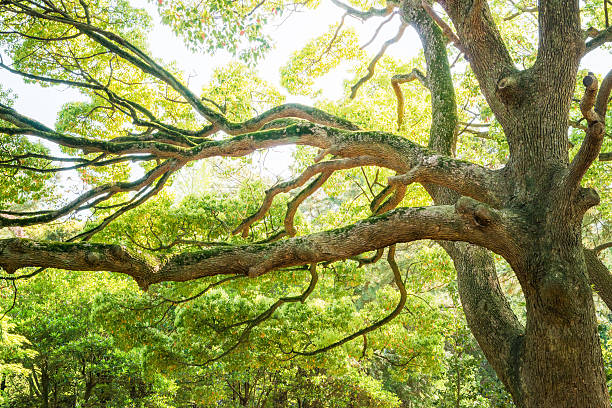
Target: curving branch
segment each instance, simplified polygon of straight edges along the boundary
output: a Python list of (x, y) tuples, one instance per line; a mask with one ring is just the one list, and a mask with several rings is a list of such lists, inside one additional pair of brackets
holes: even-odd
[(374, 264), (378, 262), (381, 259), (384, 252), (384, 248), (378, 248), (380, 249), (376, 250), (375, 254), (370, 257), (358, 257), (360, 256), (348, 258), (350, 259), (358, 262), (358, 268), (359, 268), (365, 265)]
[(580, 109), (587, 122), (586, 136), (578, 152), (569, 166), (568, 173), (564, 181), (564, 187), (566, 191), (573, 191), (577, 189), (582, 178), (590, 166), (597, 158), (601, 149), (605, 132), (605, 115), (607, 108), (608, 99), (612, 90), (612, 70), (610, 70), (603, 80), (598, 93), (598, 85), (596, 77), (591, 73), (582, 80), (585, 87), (585, 92), (580, 103)]
[(363, 50), (375, 40), (383, 27), (393, 19), (393, 18), (397, 13), (398, 12), (394, 12), (390, 14), (388, 18), (383, 21), (377, 28), (369, 41), (367, 41), (364, 45), (360, 46), (360, 49)]
[(587, 272), (590, 283), (592, 284), (594, 289), (605, 303), (610, 310), (612, 310), (612, 275), (608, 269), (598, 257), (598, 249), (603, 250), (603, 248), (598, 247), (592, 250), (587, 248), (583, 249), (585, 261), (587, 268)]
[(284, 118), (295, 118), (307, 120), (321, 125), (334, 127), (347, 130), (360, 130), (358, 126), (347, 120), (328, 113), (319, 109), (295, 103), (278, 106), (267, 111), (258, 116), (240, 123), (233, 123), (224, 131), (231, 135), (237, 135), (262, 129), (267, 124), (274, 120)]
[[(356, 126), (347, 121), (314, 109), (295, 104), (281, 106), (273, 109), (253, 119), (240, 123), (231, 122), (224, 114), (211, 109), (204, 104), (201, 99), (190, 90), (177, 78), (136, 46), (120, 36), (116, 34), (84, 22), (72, 17), (54, 5), (49, 3), (50, 10), (43, 11), (37, 10), (36, 6), (16, 1), (9, 1), (4, 5), (14, 7), (13, 12), (30, 16), (35, 18), (57, 22), (74, 28), (115, 55), (121, 58), (146, 74), (157, 78), (179, 94), (188, 103), (211, 124), (200, 131), (198, 136), (205, 137), (217, 131), (223, 131), (231, 135), (257, 130), (270, 121), (282, 117), (296, 117), (311, 120), (318, 123), (319, 118), (323, 124), (356, 130)], [(108, 86), (103, 86), (88, 74), (85, 75), (87, 82), (69, 81), (37, 76), (12, 70), (15, 73), (53, 83), (62, 83), (78, 87), (109, 91)], [(123, 105), (129, 110), (138, 107), (133, 103), (127, 102), (130, 107), (125, 106), (126, 100)], [(117, 102), (122, 99), (118, 97), (113, 100)]]
[(464, 48), (460, 40), (449, 25), (436, 13), (426, 0), (422, 0), (421, 5), (423, 8), (431, 18), (441, 28), (443, 33), (450, 42), (454, 44), (456, 48), (463, 52), (465, 52)]
[(382, 9), (378, 9), (373, 7), (366, 11), (359, 10), (352, 7), (338, 0), (331, 0), (335, 5), (345, 10), (348, 15), (358, 18), (362, 20), (366, 20), (373, 17), (382, 17), (392, 13), (394, 7), (392, 2), (389, 1), (386, 8)]
[[(9, 217), (0, 217), (0, 227), (21, 226), (35, 225), (56, 220), (71, 213), (91, 208), (101, 202), (109, 199), (119, 193), (123, 193), (127, 192), (140, 190), (141, 193), (159, 178), (166, 181), (170, 174), (177, 170), (180, 166), (178, 162), (174, 160), (168, 160), (151, 170), (138, 180), (131, 182), (119, 182), (102, 185), (94, 188), (83, 194), (64, 206), (56, 210), (39, 212), (13, 214)], [(144, 197), (137, 200), (138, 204), (142, 203), (142, 200), (150, 197), (150, 193), (146, 193)], [(135, 203), (128, 203), (127, 208), (132, 208)]]
[(288, 236), (294, 236), (298, 233), (294, 226), (294, 218), (297, 211), (302, 202), (321, 188), (332, 174), (331, 170), (323, 172), (310, 183), (293, 198), (287, 205), (287, 210), (284, 221), (284, 230)]
[(124, 154), (149, 154), (159, 159), (169, 158), (141, 179), (130, 183), (115, 183), (94, 188), (60, 210), (24, 221), (15, 219), (1, 219), (2, 225), (31, 225), (59, 218), (101, 197), (105, 200), (120, 192), (137, 190), (151, 184), (157, 178), (168, 172), (173, 172), (191, 161), (218, 156), (233, 157), (244, 156), (257, 150), (290, 144), (307, 145), (321, 148), (327, 153), (346, 158), (369, 156), (365, 162), (393, 169), (402, 174), (416, 166), (427, 171), (431, 183), (440, 183), (461, 193), (494, 205), (507, 193), (497, 172), (469, 163), (438, 155), (434, 155), (426, 149), (404, 138), (395, 135), (372, 131), (353, 131), (298, 121), (288, 126), (244, 134), (224, 140), (206, 140), (190, 148), (186, 148), (154, 141), (142, 142), (116, 142), (81, 138), (57, 132), (4, 106), (0, 106), (0, 119), (4, 119), (19, 127), (1, 130), (6, 132), (13, 131), (38, 136), (68, 147), (79, 148), (87, 152), (95, 152), (119, 155)]
[(256, 222), (264, 217), (272, 205), (275, 196), (281, 193), (285, 193), (303, 185), (314, 176), (320, 174), (321, 176), (315, 180), (315, 184), (309, 189), (305, 190), (299, 194), (290, 202), (285, 223), (285, 229), (289, 235), (295, 235), (292, 221), (295, 213), (301, 202), (310, 195), (326, 181), (334, 171), (362, 166), (377, 165), (383, 164), (379, 159), (369, 156), (361, 156), (355, 158), (339, 159), (317, 163), (308, 167), (298, 178), (281, 183), (267, 190), (264, 200), (258, 211), (247, 218), (237, 227), (234, 229), (233, 234), (242, 233), (243, 237), (247, 238), (251, 226)]
[(396, 306), (393, 311), (383, 318), (370, 325), (326, 346), (314, 350), (308, 351), (305, 350), (301, 351), (292, 350), (292, 354), (307, 356), (313, 356), (333, 349), (362, 336), (366, 339), (365, 335), (377, 329), (390, 322), (398, 316), (404, 308), (407, 298), (407, 292), (404, 284), (402, 280), (400, 271), (395, 259), (395, 244), (389, 247), (388, 252), (387, 261), (393, 273), (394, 278), (393, 281), (398, 288), (400, 293), (400, 298)]
[(199, 367), (204, 366), (221, 359), (229, 354), (239, 346), (247, 341), (250, 334), (254, 328), (271, 318), (275, 311), (286, 303), (304, 303), (314, 290), (318, 281), (317, 264), (311, 264), (309, 270), (311, 277), (308, 287), (300, 295), (281, 297), (267, 309), (253, 318), (224, 327), (217, 329), (220, 333), (234, 327), (246, 326), (242, 330), (236, 341), (232, 345), (216, 356), (209, 359), (203, 362), (197, 363), (185, 363), (186, 365)]
[(370, 131), (348, 131), (304, 122), (293, 124), (284, 128), (270, 129), (243, 135), (222, 141), (208, 141), (190, 149), (186, 155), (192, 160), (217, 156), (243, 156), (259, 149), (291, 144), (306, 145), (323, 149), (322, 157), (328, 153), (339, 157), (350, 158), (368, 156), (368, 163), (374, 162), (380, 166), (392, 169), (402, 174), (417, 166), (426, 170), (431, 176), (431, 183), (438, 183), (455, 190), (461, 194), (472, 197), (495, 206), (508, 194), (503, 179), (498, 172), (478, 165), (437, 154), (406, 139), (389, 133)]
[(525, 13), (530, 13), (534, 14), (538, 12), (538, 7), (524, 7), (512, 2), (513, 5), (518, 11), (508, 15), (503, 18), (504, 21), (508, 21), (513, 19)]
[(606, 242), (595, 247), (593, 250), (597, 255), (602, 251), (604, 250), (612, 247), (612, 242)]
[(386, 41), (381, 47), (379, 51), (369, 64), (367, 70), (367, 74), (358, 80), (351, 88), (351, 93), (349, 98), (354, 99), (360, 87), (370, 79), (374, 74), (375, 68), (377, 63), (380, 59), (385, 53), (387, 48), (394, 43), (398, 42), (401, 38), (407, 26), (406, 24), (401, 24), (396, 35), (392, 38)]
[(403, 199), (405, 195), (407, 189), (407, 185), (394, 185), (392, 191), (392, 193), (389, 199), (381, 203), (375, 208), (371, 203), (371, 208), (373, 208), (373, 214), (377, 215), (382, 214), (393, 209), (399, 205)]
[(398, 129), (400, 128), (403, 122), (404, 112), (404, 99), (400, 84), (417, 80), (425, 87), (429, 87), (427, 79), (425, 75), (416, 68), (407, 74), (399, 74), (395, 75), (391, 78), (391, 82), (392, 88), (396, 96), (397, 100), (397, 119)]
[(150, 263), (116, 245), (85, 243), (65, 243), (39, 242), (18, 238), (0, 240), (0, 266), (11, 273), (21, 268), (41, 266), (72, 270), (119, 272), (133, 277), (141, 287), (146, 288), (152, 284), (167, 281), (187, 281), (207, 276), (226, 275), (245, 275), (255, 277), (279, 268), (345, 259), (395, 243), (426, 239), (465, 241), (486, 247), (503, 256), (512, 264), (520, 266), (522, 261), (518, 250), (520, 244), (515, 237), (519, 236), (514, 215), (493, 209), (469, 200), (459, 206), (439, 206), (419, 208), (400, 208), (346, 227), (271, 243), (215, 248), (176, 255), (162, 265)]
[(596, 100), (598, 88), (598, 81), (593, 73), (589, 72), (589, 73), (583, 80), (583, 84), (585, 87), (585, 91), (583, 96), (580, 102), (580, 109), (583, 116), (587, 121), (588, 124), (599, 121), (600, 119), (599, 115), (595, 113), (593, 109)]

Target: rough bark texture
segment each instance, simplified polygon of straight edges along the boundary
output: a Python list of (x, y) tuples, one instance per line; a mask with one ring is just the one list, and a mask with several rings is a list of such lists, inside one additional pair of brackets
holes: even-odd
[[(567, 177), (560, 169), (567, 166), (567, 152), (564, 148), (569, 102), (574, 84), (580, 50), (577, 17), (577, 2), (560, 5), (543, 2), (540, 25), (546, 27), (542, 33), (539, 59), (533, 72), (516, 72), (488, 12), (487, 3), (476, 1), (472, 2), (448, 1), (445, 5), (458, 31), (462, 49), (466, 52), (487, 99), (507, 133), (511, 150), (511, 160), (506, 168), (517, 182), (513, 196), (504, 206), (519, 207), (528, 218), (524, 234), (531, 247), (522, 249), (526, 268), (516, 268), (527, 302), (527, 327), (523, 328), (511, 310), (499, 285), (491, 257), (481, 249), (461, 243), (441, 243), (455, 263), (460, 296), (469, 326), (491, 364), (519, 407), (601, 407), (609, 405), (592, 299), (586, 268), (588, 264), (591, 280), (604, 299), (609, 298), (606, 285), (610, 284), (610, 274), (591, 251), (585, 250), (587, 264), (583, 261), (579, 221), (583, 215), (577, 185), (583, 173), (574, 178), (573, 197), (568, 197)], [(428, 83), (432, 94), (450, 94), (445, 86), (450, 80), (446, 54), (436, 51), (436, 42), (442, 44), (441, 33), (431, 28), (414, 3), (404, 4), (423, 42), (428, 68), (427, 77), (436, 79)], [(446, 155), (451, 154), (453, 106), (437, 105), (433, 99), (433, 123), (445, 123), (440, 118), (445, 116), (448, 125), (432, 127), (429, 146)], [(456, 198), (453, 193), (437, 186), (426, 186), (437, 204), (450, 202)], [(587, 142), (584, 147), (599, 152), (599, 142)], [(564, 221), (571, 213), (577, 221), (571, 225)], [(531, 84), (535, 79), (540, 89), (534, 92)], [(560, 93), (550, 89), (565, 83)], [(595, 202), (596, 198), (582, 190), (583, 195)], [(559, 55), (571, 56), (559, 62)], [(594, 157), (581, 167), (588, 168)], [(597, 119), (603, 122), (604, 114)]]
[[(493, 259), (490, 253), (479, 247), (460, 243), (440, 242), (443, 247), (453, 260), (457, 272), (458, 288), (462, 304), (469, 326), (485, 355), (516, 402), (522, 400), (522, 392), (519, 385), (516, 358), (524, 330), (513, 313), (499, 285)], [(406, 3), (406, 15), (411, 17), (414, 25), (423, 43), (427, 65), (427, 77), (436, 79), (430, 82), (431, 94), (446, 94), (445, 98), (432, 102), (432, 120), (445, 125), (432, 127), (429, 146), (436, 151), (448, 155), (452, 155), (457, 118), (454, 92), (444, 39), (440, 30), (416, 3)], [(437, 204), (445, 204), (457, 202), (458, 197), (453, 191), (429, 184), (425, 186)]]

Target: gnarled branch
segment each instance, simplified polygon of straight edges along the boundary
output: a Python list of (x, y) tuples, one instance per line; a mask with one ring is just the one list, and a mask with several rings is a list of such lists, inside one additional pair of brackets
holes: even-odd
[(338, 0), (331, 0), (335, 5), (345, 10), (350, 15), (357, 18), (364, 20), (374, 17), (380, 17), (385, 16), (392, 13), (393, 9), (393, 3), (389, 1), (387, 7), (383, 9), (378, 9), (373, 7), (366, 11), (359, 10), (352, 7)]
[(581, 101), (580, 106), (581, 112), (587, 120), (588, 126), (586, 132), (586, 136), (578, 152), (569, 166), (568, 173), (564, 181), (564, 188), (568, 191), (574, 191), (579, 185), (580, 181), (590, 166), (597, 157), (602, 146), (605, 129), (605, 115), (607, 107), (607, 103), (612, 87), (612, 70), (610, 70), (602, 82), (599, 92), (597, 92), (597, 80), (593, 74), (590, 74), (582, 80), (585, 87), (585, 93)]
[(396, 36), (386, 41), (381, 47), (379, 51), (369, 64), (367, 70), (367, 74), (361, 78), (351, 87), (351, 91), (350, 98), (353, 99), (356, 95), (359, 88), (371, 78), (374, 74), (375, 68), (377, 63), (384, 54), (386, 50), (391, 44), (395, 43), (400, 40), (407, 26), (406, 24), (401, 24)]
[[(234, 234), (241, 232), (243, 237), (247, 237), (252, 224), (263, 218), (271, 206), (275, 196), (281, 193), (285, 193), (303, 185), (310, 179), (319, 173), (325, 178), (317, 183), (321, 185), (334, 171), (362, 166), (375, 165), (381, 165), (380, 159), (368, 156), (361, 156), (355, 158), (339, 159), (317, 163), (308, 167), (298, 178), (277, 185), (267, 190), (264, 201), (257, 212), (247, 218), (237, 227), (233, 231)], [(293, 219), (293, 215), (299, 205), (294, 198), (290, 205), (293, 210), (287, 213), (285, 229), (289, 234), (294, 235), (293, 223), (287, 221)], [(307, 195), (298, 201), (300, 204)], [(302, 194), (301, 192), (296, 199)]]
[(419, 80), (423, 86), (428, 87), (428, 82), (426, 76), (417, 69), (415, 67), (410, 73), (406, 74), (400, 74), (394, 75), (391, 79), (391, 83), (392, 87), (397, 99), (397, 119), (398, 129), (400, 128), (403, 122), (404, 110), (404, 99), (400, 84), (413, 81), (415, 80)]
[(383, 318), (368, 326), (356, 332), (326, 346), (310, 351), (298, 351), (292, 350), (292, 353), (299, 355), (311, 356), (325, 352), (342, 345), (348, 342), (375, 330), (390, 322), (398, 316), (404, 308), (407, 298), (407, 292), (404, 284), (402, 280), (400, 271), (395, 259), (395, 245), (389, 246), (387, 260), (393, 273), (394, 279), (393, 281), (399, 289), (400, 294), (400, 298), (396, 306), (393, 311)]
[(490, 223), (484, 223), (478, 206), (435, 206), (420, 208), (400, 208), (346, 227), (267, 244), (237, 246), (226, 248), (215, 248), (176, 255), (163, 265), (152, 264), (115, 245), (84, 243), (49, 243), (17, 238), (0, 240), (0, 265), (10, 273), (27, 266), (41, 266), (72, 270), (118, 272), (132, 276), (144, 289), (151, 284), (167, 281), (187, 281), (207, 276), (239, 274), (254, 277), (276, 269), (292, 266), (345, 259), (395, 243), (426, 239), (465, 241), (484, 246), (504, 256), (512, 264), (522, 263), (517, 251), (518, 243), (512, 245), (515, 233), (513, 215), (488, 209)]

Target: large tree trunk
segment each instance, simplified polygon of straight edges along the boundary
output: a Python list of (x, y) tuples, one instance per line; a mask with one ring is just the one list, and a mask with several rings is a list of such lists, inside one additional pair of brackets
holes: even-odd
[(527, 318), (524, 347), (521, 359), (520, 377), (525, 390), (525, 407), (559, 407), (609, 407), (610, 403), (607, 388), (591, 290), (586, 274), (586, 268), (583, 258), (581, 245), (576, 245), (572, 248), (546, 245), (537, 245), (529, 257), (532, 278), (525, 291)]
[[(449, 2), (447, 9), (461, 36), (465, 37), (465, 49), (489, 103), (507, 133), (512, 157), (505, 171), (513, 180), (511, 197), (504, 205), (515, 209), (522, 217), (520, 259), (513, 266), (525, 294), (527, 324), (524, 329), (513, 313), (499, 285), (492, 256), (487, 251), (469, 244), (440, 242), (453, 260), (457, 271), (459, 293), (469, 326), (488, 360), (511, 395), (518, 408), (610, 407), (592, 297), (581, 240), (581, 222), (588, 194), (578, 187), (568, 190), (567, 133), (567, 118), (578, 62), (569, 38), (556, 35), (569, 43), (567, 62), (551, 62), (537, 73), (516, 72), (494, 26), (490, 24), (486, 3), (482, 3), (481, 16), (466, 14), (461, 2)], [(404, 2), (404, 18), (415, 27), (423, 43), (427, 65), (428, 86), (433, 95), (445, 95), (445, 98), (432, 98), (432, 125), (429, 147), (440, 153), (451, 155), (456, 121), (453, 90), (442, 33), (421, 8), (421, 1)], [(577, 2), (567, 6), (557, 5), (559, 12), (551, 14), (551, 4), (543, 4), (544, 25), (575, 34)], [(437, 204), (454, 204), (460, 196), (450, 190), (427, 184), (426, 188)], [(518, 78), (516, 88), (506, 96), (497, 81), (509, 75)], [(479, 38), (470, 37), (476, 29), (481, 31)], [(564, 21), (553, 22), (565, 19), (570, 28), (562, 27)], [(552, 57), (542, 51), (543, 59)], [(564, 47), (556, 44), (541, 47)], [(473, 27), (477, 20), (481, 25)]]

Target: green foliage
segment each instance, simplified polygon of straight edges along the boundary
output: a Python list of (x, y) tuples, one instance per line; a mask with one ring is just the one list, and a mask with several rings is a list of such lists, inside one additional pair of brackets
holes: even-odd
[[(28, 153), (45, 154), (49, 152), (41, 143), (32, 141), (20, 135), (0, 134), (0, 162), (6, 162), (7, 166), (0, 168), (0, 209), (15, 208), (27, 208), (33, 202), (42, 201), (50, 195), (53, 189), (52, 185), (48, 181), (53, 178), (51, 173), (41, 173), (29, 170), (19, 172), (9, 165), (19, 165), (34, 168), (40, 167), (45, 162)], [(15, 94), (0, 84), (0, 105), (12, 106), (16, 98)], [(0, 119), (0, 126), (7, 126), (6, 122)], [(13, 160), (16, 156), (19, 160)]]
[(242, 64), (232, 63), (215, 71), (210, 82), (204, 87), (203, 92), (207, 99), (215, 102), (216, 107), (221, 107), (231, 121), (244, 121), (271, 107), (279, 105), (284, 102), (284, 97), (271, 85), (260, 79), (253, 70)]
[(175, 0), (171, 1), (156, 0), (163, 23), (171, 27), (174, 33), (183, 38), (186, 44), (194, 51), (204, 51), (211, 54), (223, 50), (238, 58), (242, 61), (250, 64), (261, 59), (271, 47), (271, 39), (265, 32), (266, 25), (279, 21), (291, 13), (293, 9), (303, 7), (316, 7), (318, 1), (307, 1), (299, 5), (284, 1), (276, 2), (261, 2), (253, 0), (237, 2), (226, 0), (213, 0), (203, 1)]
[[(156, 285), (143, 294), (132, 281), (108, 274), (81, 274), (50, 270), (18, 286), (18, 304), (0, 324), (0, 379), (6, 379), (6, 390), (0, 390), (0, 407), (39, 407), (44, 399), (55, 398), (61, 406), (116, 407), (217, 407), (258, 406), (385, 407), (511, 407), (510, 401), (470, 334), (461, 311), (451, 261), (434, 243), (399, 245), (397, 259), (409, 295), (404, 310), (393, 322), (324, 354), (291, 356), (290, 351), (312, 351), (336, 342), (386, 316), (400, 300), (397, 287), (385, 262), (359, 267), (354, 259), (320, 266), (318, 285), (305, 302), (285, 303), (256, 325), (251, 325), (281, 298), (301, 294), (310, 282), (307, 269), (297, 268), (254, 279), (209, 279)], [(257, 159), (245, 158), (190, 167), (172, 178), (170, 187), (110, 224), (92, 240), (119, 244), (146, 256), (169, 257), (177, 253), (205, 248), (262, 241), (281, 231), (287, 203), (296, 193), (278, 195), (267, 215), (252, 227), (246, 239), (232, 233), (242, 220), (257, 211), (272, 180), (256, 178)], [(427, 145), (431, 112), (429, 91), (416, 80), (402, 85), (405, 106), (403, 125), (397, 127), (397, 99), (390, 86), (391, 76), (425, 66), (422, 54), (407, 62), (384, 56), (378, 63), (373, 77), (360, 88), (355, 99), (348, 99), (349, 90), (365, 73), (370, 56), (358, 48), (361, 40), (355, 30), (333, 26), (294, 53), (281, 72), (281, 83), (290, 94), (314, 97), (316, 106), (366, 128), (398, 133), (416, 142)], [(202, 90), (202, 103), (241, 122), (285, 101), (285, 97), (251, 68), (273, 44), (265, 28), (300, 7), (288, 2), (157, 0), (162, 20), (194, 50), (212, 53), (223, 50), (240, 59), (216, 70)], [(49, 53), (37, 46), (37, 41), (6, 36), (0, 38), (16, 69), (69, 80), (77, 79), (57, 66), (76, 57), (96, 80), (108, 80), (113, 91), (139, 104), (161, 120), (194, 131), (204, 124), (185, 104), (176, 104), (177, 94), (120, 59), (116, 59), (81, 34), (66, 42), (49, 43)], [(336, 172), (316, 195), (306, 201), (295, 218), (299, 235), (340, 226), (371, 216), (370, 204), (393, 172), (366, 167)], [(473, 75), (463, 60), (458, 59), (454, 78), (461, 122), (489, 124), (486, 139), (459, 131), (456, 156), (494, 169), (504, 165), (509, 154), (500, 125), (494, 121)], [(127, 136), (133, 120), (121, 111), (111, 109), (102, 94), (86, 90), (81, 101), (64, 104), (55, 124), (57, 131), (103, 141)], [(91, 16), (101, 28), (117, 31), (145, 51), (150, 17), (125, 1), (97, 0), (87, 4)], [(16, 176), (6, 167), (0, 169), (0, 209), (30, 208), (32, 202), (55, 198), (50, 173), (21, 172)], [(537, 41), (533, 15), (527, 12), (505, 20), (517, 10), (506, 1), (490, 1), (513, 57), (525, 67), (531, 66)], [(585, 237), (592, 246), (610, 240), (612, 203), (610, 162), (595, 162), (584, 181), (599, 190), (603, 202), (585, 217)], [(116, 164), (77, 172), (82, 182), (89, 186), (132, 179), (153, 165)], [(0, 162), (30, 152), (49, 154), (44, 145), (18, 135), (0, 135)], [(9, 17), (0, 22), (3, 32), (20, 26), (31, 35), (69, 36), (59, 23)], [(327, 100), (319, 81), (331, 72), (347, 67), (353, 72), (341, 101)], [(28, 228), (27, 234), (51, 240), (64, 240), (90, 224), (70, 220), (60, 226)], [(308, 167), (318, 152), (298, 146), (293, 152), (293, 176)], [(411, 185), (401, 206), (426, 206), (431, 200), (422, 187)], [(602, 26), (599, 2), (587, 2), (583, 9), (585, 23)], [(600, 327), (608, 372), (612, 363), (612, 343), (608, 336), (609, 321)], [(92, 224), (109, 215), (113, 208), (97, 208), (86, 214)], [(577, 128), (569, 135), (574, 155), (585, 134)], [(34, 157), (20, 159), (20, 165), (43, 167), (51, 163)], [(363, 9), (383, 6), (381, 1), (356, 0), (349, 3)], [(523, 305), (509, 283), (505, 285), (517, 310)], [(134, 198), (130, 193), (116, 195), (111, 204)], [(10, 104), (12, 96), (0, 88), (0, 102)], [(0, 305), (7, 310), (11, 300), (3, 290)], [(80, 9), (82, 3), (68, 0), (66, 8)], [(605, 139), (603, 151), (612, 151), (612, 138)], [(176, 63), (164, 66), (181, 78)], [(75, 156), (81, 153), (65, 147), (62, 152)], [(576, 104), (571, 118), (581, 118)], [(120, 73), (123, 81), (115, 81), (112, 73)], [(315, 1), (300, 6), (314, 7)]]
[[(127, 284), (106, 274), (97, 277), (51, 271), (43, 277), (35, 277), (20, 288), (20, 306), (13, 311), (12, 327), (15, 333), (2, 342), (0, 362), (8, 361), (20, 369), (7, 376), (5, 404), (0, 406), (17, 407), (41, 406), (52, 400), (64, 406), (119, 407), (133, 406), (146, 407), (167, 407), (168, 397), (172, 395), (172, 386), (158, 376), (146, 378), (142, 376), (142, 356), (138, 348), (124, 351), (117, 348), (115, 338), (101, 327), (93, 324), (91, 318), (92, 302), (98, 289), (103, 285), (111, 293)], [(11, 348), (8, 360), (4, 351)], [(6, 308), (8, 302), (4, 301), (1, 307)], [(7, 336), (3, 330), (3, 340)]]
[[(50, 182), (53, 178), (52, 173), (41, 173), (33, 170), (17, 171), (10, 167), (1, 167), (0, 172), (0, 209), (30, 208), (33, 202), (43, 202), (53, 193), (53, 187)], [(48, 149), (38, 142), (33, 142), (22, 136), (0, 135), (0, 161), (6, 160), (12, 163), (33, 168), (44, 167), (46, 161), (30, 156), (29, 153), (48, 154)], [(25, 157), (17, 161), (11, 160), (16, 156)]]
[(281, 70), (281, 83), (291, 94), (317, 96), (324, 90), (312, 88), (316, 79), (328, 73), (342, 63), (361, 62), (365, 61), (365, 53), (359, 49), (357, 33), (352, 29), (341, 29), (338, 24), (330, 27), (326, 33), (310, 41), (300, 50), (294, 53), (288, 63)]

